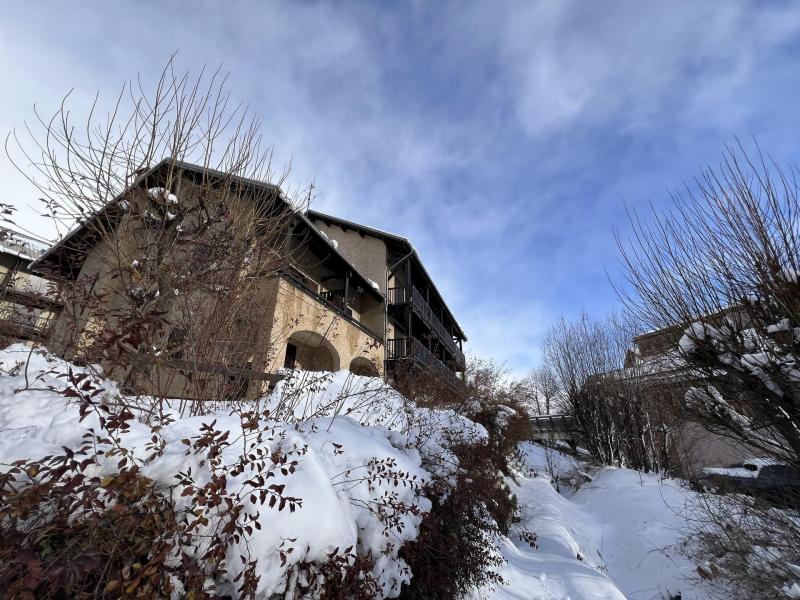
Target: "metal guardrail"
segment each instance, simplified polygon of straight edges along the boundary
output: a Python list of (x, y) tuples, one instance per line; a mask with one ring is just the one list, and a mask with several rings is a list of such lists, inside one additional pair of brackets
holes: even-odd
[(570, 415), (543, 415), (539, 416), (534, 416), (529, 418), (532, 428), (539, 432), (570, 432), (576, 430), (576, 425), (574, 417)]
[(465, 365), (465, 358), (463, 353), (443, 324), (419, 290), (414, 286), (389, 288), (387, 299), (390, 304), (405, 304), (410, 303), (425, 324), (436, 334), (438, 339), (442, 342), (456, 359), (459, 365)]

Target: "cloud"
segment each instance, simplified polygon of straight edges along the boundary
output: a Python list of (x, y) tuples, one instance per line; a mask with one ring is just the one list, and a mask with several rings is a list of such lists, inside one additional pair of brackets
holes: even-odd
[[(292, 185), (316, 184), (316, 208), (402, 234), (413, 241), (478, 353), (494, 356), (520, 372), (537, 360), (541, 332), (557, 314), (601, 313), (616, 302), (604, 272), (617, 269), (611, 228), (625, 225), (623, 202), (665, 204), (667, 188), (675, 188), (718, 157), (725, 142), (752, 135), (779, 160), (797, 160), (796, 141), (785, 133), (800, 126), (799, 79), (795, 58), (800, 47), (800, 5), (789, 2), (690, 2), (647, 4), (630, 1), (588, 3), (579, 1), (466, 3), (454, 1), (405, 5), (240, 2), (229, 5), (194, 3), (191, 11), (176, 3), (113, 4), (101, 11), (86, 4), (12, 5), (0, 23), (0, 69), (13, 84), (0, 100), (0, 128), (6, 131), (32, 116), (33, 101), (49, 112), (72, 86), (76, 109), (98, 91), (110, 100), (122, 82), (139, 74), (152, 79), (176, 48), (179, 67), (196, 71), (204, 65), (227, 68), (234, 97), (246, 101), (263, 120), (265, 141), (275, 145), (277, 166), (292, 162)], [(3, 198), (27, 206), (36, 195), (1, 157)], [(45, 232), (42, 221), (23, 213), (21, 219)]]
[(580, 134), (593, 127), (612, 124), (629, 131), (653, 126), (666, 120), (680, 126), (697, 123), (700, 118), (728, 127), (732, 116), (739, 116), (747, 106), (729, 101), (747, 85), (758, 66), (773, 51), (795, 40), (800, 29), (800, 6), (794, 3), (737, 2), (733, 3), (689, 2), (646, 4), (630, 1), (591, 3), (572, 0), (561, 2), (506, 2), (490, 7), (475, 4), (469, 15), (460, 21), (465, 31), (493, 39), (484, 45), (495, 49), (502, 80), (514, 98), (514, 108), (520, 124), (530, 136)]

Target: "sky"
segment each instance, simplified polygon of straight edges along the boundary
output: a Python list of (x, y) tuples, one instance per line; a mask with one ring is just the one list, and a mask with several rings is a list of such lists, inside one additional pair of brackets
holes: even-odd
[[(223, 65), (234, 98), (246, 102), (263, 123), (264, 139), (274, 146), (276, 164), (291, 165), (291, 185), (315, 184), (314, 208), (410, 238), (469, 339), (466, 348), (473, 354), (494, 359), (518, 375), (539, 364), (543, 332), (558, 316), (602, 315), (619, 303), (609, 280), (620, 282), (622, 275), (613, 231), (628, 232), (626, 209), (668, 208), (670, 190), (679, 190), (706, 166), (719, 164), (725, 147), (739, 140), (751, 150), (754, 143), (780, 163), (797, 163), (800, 116), (800, 3), (747, 1), (603, 2), (564, 1), (418, 2), (148, 2), (10, 3), (0, 19), (0, 133), (19, 131), (34, 117), (33, 104), (46, 115), (55, 111), (67, 91), (75, 111), (84, 110), (99, 91), (101, 106), (110, 106), (122, 84), (132, 79), (154, 80), (174, 51), (178, 69), (193, 71)], [(19, 225), (48, 236), (52, 226), (37, 214), (36, 192), (0, 152), (0, 201), (17, 205)]]

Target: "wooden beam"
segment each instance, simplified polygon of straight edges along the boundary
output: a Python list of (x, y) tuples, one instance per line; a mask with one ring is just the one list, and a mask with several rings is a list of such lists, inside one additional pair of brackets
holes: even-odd
[(396, 270), (410, 259), (413, 254), (413, 252), (408, 253), (408, 254), (401, 258), (392, 265), (388, 269), (389, 276), (393, 275)]

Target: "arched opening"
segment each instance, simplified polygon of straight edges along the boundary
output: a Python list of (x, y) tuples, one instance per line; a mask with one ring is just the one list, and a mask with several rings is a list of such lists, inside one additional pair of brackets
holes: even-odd
[(365, 357), (356, 357), (351, 362), (349, 368), (350, 372), (356, 375), (372, 377), (379, 377), (379, 372), (376, 366), (372, 361)]
[(330, 342), (317, 332), (304, 331), (292, 333), (287, 342), (284, 364), (284, 368), (296, 368), (311, 371), (337, 371), (340, 367), (340, 360), (338, 354)]

